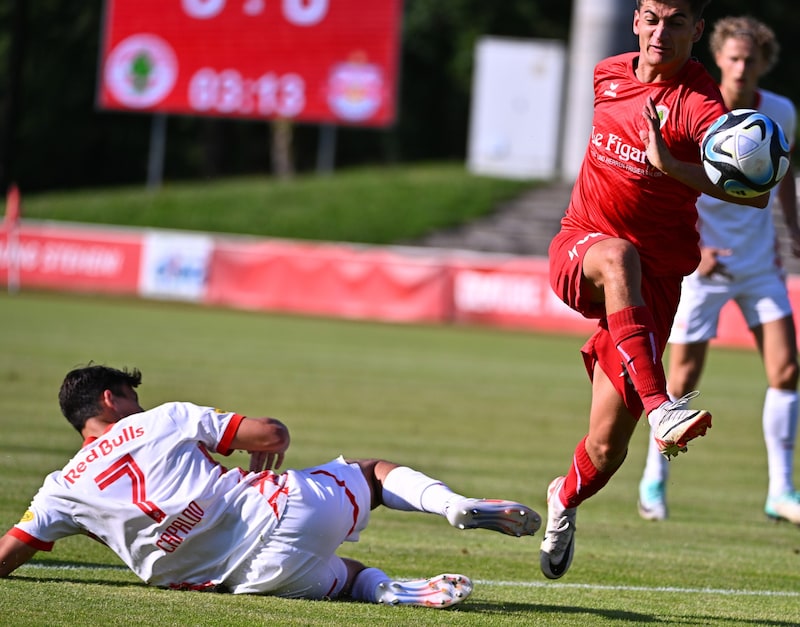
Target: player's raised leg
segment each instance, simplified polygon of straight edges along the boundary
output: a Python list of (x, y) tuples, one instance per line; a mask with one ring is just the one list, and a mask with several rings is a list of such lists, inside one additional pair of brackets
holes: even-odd
[(483, 499), (469, 498), (454, 492), (444, 483), (406, 466), (399, 466), (390, 462), (373, 460), (366, 463), (365, 476), (373, 478), (373, 505), (381, 504), (392, 509), (433, 513), (445, 517), (451, 525), (459, 529), (486, 529), (517, 537), (535, 534), (541, 524), (541, 516), (532, 509), (518, 502), (496, 499)]

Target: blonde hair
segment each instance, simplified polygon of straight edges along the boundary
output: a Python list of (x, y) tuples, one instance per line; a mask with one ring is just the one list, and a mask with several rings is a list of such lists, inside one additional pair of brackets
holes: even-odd
[(711, 52), (716, 56), (722, 48), (726, 41), (731, 38), (750, 38), (760, 50), (765, 63), (765, 73), (773, 68), (778, 59), (780, 48), (774, 33), (767, 25), (749, 16), (742, 16), (738, 17), (726, 17), (719, 20), (715, 23), (709, 42)]

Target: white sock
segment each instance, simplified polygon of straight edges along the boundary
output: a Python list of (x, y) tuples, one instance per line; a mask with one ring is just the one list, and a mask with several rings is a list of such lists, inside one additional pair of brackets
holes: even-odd
[[(669, 474), (669, 462), (660, 452), (654, 438), (655, 432), (655, 427), (651, 424), (646, 463), (642, 479), (646, 481), (661, 482), (666, 482)], [(673, 395), (668, 393), (671, 402), (677, 400)]]
[(666, 482), (669, 474), (669, 462), (660, 452), (654, 438), (655, 433), (655, 429), (651, 426), (645, 467), (642, 479), (648, 482)]
[(380, 584), (391, 581), (389, 577), (384, 572), (377, 568), (369, 567), (358, 573), (354, 579), (351, 590), (351, 597), (356, 600), (377, 603), (377, 589)]
[(770, 497), (777, 497), (794, 490), (793, 477), (793, 462), (798, 423), (798, 391), (768, 388), (766, 392), (762, 417), (762, 422), (767, 454), (769, 481), (768, 493)]
[[(653, 410), (647, 414), (648, 424), (653, 428), (657, 427), (659, 421), (655, 419), (656, 414), (655, 410)], [(659, 406), (659, 408), (666, 404), (670, 402), (675, 402), (671, 395), (669, 395), (671, 400), (670, 401), (666, 401)], [(659, 416), (660, 419), (660, 413)]]
[(447, 506), (450, 501), (465, 498), (455, 493), (445, 484), (411, 468), (400, 466), (389, 472), (383, 482), (383, 489), (382, 500), (384, 505), (391, 509), (406, 511), (420, 511), (445, 515)]

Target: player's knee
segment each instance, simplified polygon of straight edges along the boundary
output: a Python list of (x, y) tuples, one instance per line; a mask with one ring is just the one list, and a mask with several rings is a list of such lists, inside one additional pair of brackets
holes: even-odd
[(639, 254), (635, 247), (628, 241), (619, 239), (609, 240), (613, 243), (607, 249), (604, 256), (606, 265), (612, 268), (619, 268), (625, 270), (640, 269), (640, 259)]
[(602, 472), (610, 472), (617, 469), (625, 459), (627, 452), (627, 446), (620, 446), (611, 441), (604, 440), (600, 441), (587, 439), (585, 445), (590, 458), (597, 469)]
[(588, 274), (598, 274), (602, 283), (606, 284), (612, 282), (629, 282), (640, 280), (641, 268), (641, 263), (638, 251), (628, 240), (612, 238), (601, 241), (592, 248), (589, 268), (584, 263), (584, 271)]
[(769, 386), (776, 389), (789, 390), (796, 390), (798, 386), (798, 379), (800, 379), (800, 368), (797, 361), (789, 361), (780, 368), (768, 376), (769, 380), (768, 382)]
[(360, 468), (370, 488), (371, 496), (371, 508), (373, 509), (382, 503), (382, 482), (385, 477), (385, 473), (382, 468), (383, 462), (378, 459), (360, 459), (356, 460), (346, 460), (350, 463), (356, 463)]

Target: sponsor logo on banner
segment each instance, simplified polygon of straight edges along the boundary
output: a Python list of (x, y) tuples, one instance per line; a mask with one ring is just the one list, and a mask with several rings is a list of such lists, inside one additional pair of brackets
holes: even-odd
[[(96, 242), (80, 242), (61, 240), (48, 241), (25, 239), (18, 246), (18, 262), (21, 270), (44, 275), (54, 275), (64, 277), (101, 277), (116, 278), (124, 266), (124, 252), (111, 244), (104, 244)], [(0, 267), (8, 268), (10, 261), (10, 251), (7, 241), (0, 241)]]
[(466, 312), (478, 313), (499, 312), (527, 315), (537, 315), (541, 310), (539, 278), (531, 276), (463, 271), (456, 276), (455, 289), (455, 301), (457, 308)]
[(340, 63), (334, 66), (331, 71), (328, 83), (328, 103), (334, 113), (342, 119), (355, 122), (365, 120), (373, 116), (379, 109), (383, 102), (386, 87), (380, 66), (356, 60)]
[(140, 275), (140, 292), (142, 296), (194, 301), (201, 301), (205, 295), (210, 260), (213, 249), (212, 237), (201, 235), (185, 235), (152, 233), (145, 236)]
[(456, 309), (465, 314), (512, 316), (527, 317), (532, 319), (546, 317), (584, 319), (581, 315), (569, 308), (552, 292), (546, 275), (503, 272), (485, 272), (466, 270), (457, 273), (455, 278), (454, 295)]
[(170, 45), (160, 37), (150, 34), (136, 34), (125, 39), (116, 45), (107, 59), (105, 73), (105, 83), (112, 95), (123, 105), (134, 108), (145, 108), (158, 104), (169, 94), (175, 83), (178, 72), (176, 56)]

